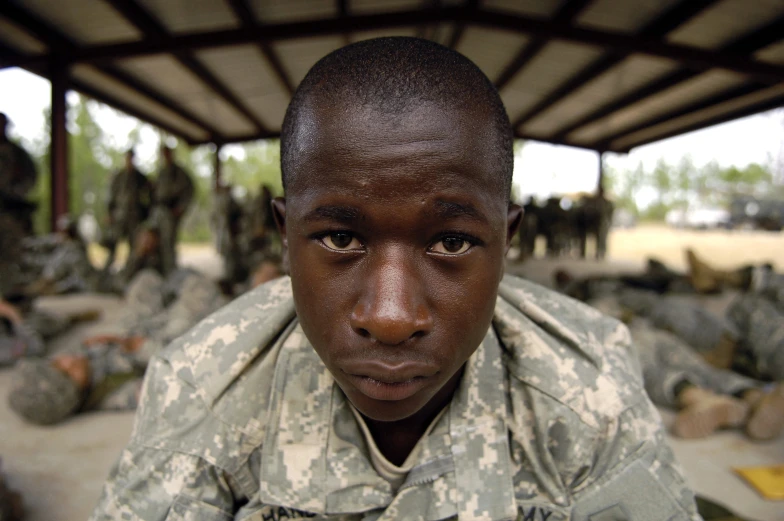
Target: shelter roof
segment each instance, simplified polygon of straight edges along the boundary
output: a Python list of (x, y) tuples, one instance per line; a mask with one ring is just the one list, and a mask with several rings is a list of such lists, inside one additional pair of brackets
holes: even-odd
[(6, 0), (0, 3), (0, 67), (21, 66), (46, 77), (54, 60), (70, 64), (70, 87), (180, 136), (192, 144), (238, 142), (277, 136), (292, 92), (317, 59), (345, 44), (382, 35), (414, 35), (431, 39), (458, 50), (474, 61), (497, 85), (518, 137), (605, 151), (627, 151), (635, 146), (784, 105), (784, 0), (157, 0)]

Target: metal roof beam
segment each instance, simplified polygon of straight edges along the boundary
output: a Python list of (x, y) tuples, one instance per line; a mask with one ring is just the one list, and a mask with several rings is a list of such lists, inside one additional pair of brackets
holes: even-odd
[(652, 38), (641, 38), (616, 31), (612, 32), (574, 26), (570, 24), (494, 11), (475, 10), (461, 6), (447, 7), (368, 15), (354, 15), (346, 17), (277, 24), (174, 36), (163, 43), (146, 41), (94, 46), (78, 50), (75, 60), (82, 62), (91, 62), (135, 56), (247, 43), (261, 41), (265, 42), (347, 32), (416, 25), (420, 23), (453, 22), (485, 26), (612, 49), (618, 49), (626, 53), (638, 53), (676, 60), (688, 67), (700, 70), (720, 68), (751, 76), (766, 83), (777, 83), (784, 80), (784, 66), (761, 62), (740, 54), (712, 51), (690, 46), (668, 43)]
[(757, 83), (751, 83), (733, 87), (722, 92), (699, 100), (684, 107), (680, 107), (676, 109), (663, 114), (659, 114), (643, 122), (622, 130), (616, 132), (608, 136), (601, 138), (598, 146), (605, 147), (611, 146), (612, 142), (620, 138), (659, 124), (665, 123), (674, 119), (727, 102), (727, 101), (761, 91), (769, 87), (765, 85)]
[[(71, 59), (78, 48), (72, 41), (57, 29), (21, 7), (10, 2), (0, 2), (0, 12), (15, 23), (25, 28), (51, 48), (62, 54), (66, 60)], [(100, 71), (117, 80), (127, 84), (138, 91), (143, 95), (163, 104), (184, 119), (200, 127), (209, 133), (220, 134), (207, 123), (196, 117), (173, 100), (167, 98), (161, 94), (143, 85), (133, 78), (112, 67), (104, 65), (97, 67)], [(48, 70), (44, 69), (33, 71), (48, 77)], [(139, 119), (150, 121), (155, 118), (145, 117)], [(29, 56), (21, 60), (26, 61), (33, 59)], [(138, 111), (134, 111), (133, 115), (139, 118)], [(176, 135), (182, 135), (178, 131)]]
[[(644, 99), (692, 78), (696, 77), (702, 71), (694, 71), (687, 68), (683, 68), (647, 84), (618, 99), (614, 100), (583, 117), (557, 132), (553, 137), (557, 139), (562, 139), (576, 130), (628, 107)], [(734, 54), (751, 54), (782, 39), (784, 32), (784, 15), (760, 29), (755, 29), (726, 45), (719, 52)]]
[[(514, 77), (526, 67), (548, 42), (547, 38), (537, 37), (523, 46), (516, 56), (505, 68), (501, 73), (495, 82), (496, 87), (499, 91)], [(553, 20), (559, 22), (570, 22), (596, 0), (576, 0), (572, 1), (566, 1), (554, 16)]]
[[(258, 118), (241, 101), (188, 50), (184, 49), (173, 52), (177, 59), (201, 81), (220, 96), (228, 104), (254, 125), (260, 132), (264, 130), (264, 126)], [(164, 44), (172, 38), (165, 26), (143, 7), (133, 0), (105, 0), (120, 14), (135, 26), (144, 34), (148, 41), (159, 44)]]
[(166, 107), (174, 112), (184, 119), (197, 126), (202, 128), (216, 139), (220, 139), (221, 134), (219, 130), (207, 122), (173, 99), (153, 89), (130, 74), (112, 65), (104, 65), (98, 69), (103, 73), (128, 86), (142, 95)]
[[(452, 49), (456, 49), (459, 44), (465, 30), (466, 22), (456, 22), (453, 32), (446, 46)], [(480, 7), (480, 0), (465, 0), (464, 9), (475, 11)]]
[[(734, 109), (694, 123), (679, 127), (667, 132), (643, 139), (618, 149), (618, 152), (624, 153), (629, 151), (634, 148), (665, 139), (672, 137), (723, 123), (766, 111), (784, 107), (784, 95), (769, 99), (765, 99), (751, 105)], [(723, 102), (732, 103), (733, 98), (728, 98)], [(766, 89), (771, 89), (776, 88), (768, 86)], [(750, 93), (752, 95), (759, 90)]]
[[(104, 103), (140, 120), (156, 126), (169, 133), (183, 139), (190, 145), (194, 144), (194, 138), (188, 136), (182, 131), (176, 129), (170, 125), (155, 117), (143, 114), (136, 109), (126, 103), (103, 92), (98, 91), (93, 87), (71, 77), (70, 84), (74, 89), (100, 102)], [(206, 141), (211, 142), (212, 140)]]
[[(294, 89), (293, 83), (285, 70), (279, 57), (270, 44), (259, 41), (258, 45), (260, 50), (280, 82), (288, 92), (290, 96), (293, 95)], [(243, 27), (259, 29), (255, 16), (247, 4), (245, 0), (226, 0), (236, 15), (241, 21)], [(346, 10), (347, 8), (347, 0), (343, 0), (340, 2)]]
[[(596, 59), (576, 74), (564, 82), (542, 100), (517, 118), (513, 123), (514, 129), (532, 119), (565, 98), (584, 85), (606, 72), (629, 56), (630, 52), (612, 51)], [(661, 38), (675, 28), (684, 23), (719, 0), (684, 0), (644, 26), (638, 33), (638, 37), (651, 38)]]

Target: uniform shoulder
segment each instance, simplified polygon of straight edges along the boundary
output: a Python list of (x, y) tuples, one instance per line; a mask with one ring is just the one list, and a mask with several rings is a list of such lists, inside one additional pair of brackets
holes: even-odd
[(131, 443), (138, 447), (192, 455), (228, 470), (236, 469), (263, 440), (277, 354), (286, 331), (296, 323), (289, 279), (285, 278), (263, 285), (214, 313), (168, 346), (151, 360), (147, 371)]
[(494, 321), (494, 325), (507, 355), (506, 364), (513, 378), (512, 384), (532, 387), (564, 404), (589, 425), (599, 428), (616, 418), (621, 412), (638, 404), (644, 395), (639, 367), (631, 348), (631, 339), (627, 328), (619, 322), (582, 303), (531, 282), (507, 275), (500, 286)]
[(282, 277), (261, 286), (238, 298), (205, 318), (184, 335), (173, 342), (161, 353), (161, 357), (168, 361), (178, 376), (198, 387), (209, 403), (217, 399), (248, 366), (265, 353), (275, 340), (294, 321), (295, 313), (290, 278)]

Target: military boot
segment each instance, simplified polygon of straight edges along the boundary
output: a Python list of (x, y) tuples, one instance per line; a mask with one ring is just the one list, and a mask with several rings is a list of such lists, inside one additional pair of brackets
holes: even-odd
[(728, 396), (717, 395), (710, 391), (697, 387), (692, 386), (684, 390), (678, 397), (678, 404), (681, 408), (675, 420), (672, 432), (678, 437), (692, 439), (705, 437), (722, 428), (738, 427), (744, 425), (751, 406), (745, 401)]
[(688, 249), (686, 251), (687, 262), (689, 267), (689, 278), (692, 285), (697, 293), (715, 293), (721, 291), (725, 286), (737, 289), (745, 289), (749, 287), (751, 275), (750, 268), (747, 267), (736, 270), (719, 270), (712, 267), (702, 260), (698, 258), (692, 250)]
[(769, 393), (759, 389), (752, 389), (744, 393), (743, 400), (750, 406), (751, 412), (746, 427), (746, 432), (749, 437), (755, 440), (769, 440), (778, 437), (784, 427), (784, 383), (778, 383)]

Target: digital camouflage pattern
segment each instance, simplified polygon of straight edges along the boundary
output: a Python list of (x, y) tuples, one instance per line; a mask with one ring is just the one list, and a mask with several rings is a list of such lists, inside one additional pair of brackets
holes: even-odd
[(112, 472), (92, 520), (257, 520), (297, 518), (360, 520), (424, 519), (549, 520), (610, 520), (622, 515), (638, 521), (698, 519), (692, 493), (687, 489), (665, 440), (658, 414), (645, 394), (626, 327), (590, 308), (528, 282), (507, 275), (501, 286), (492, 327), (466, 366), (463, 379), (447, 411), (424, 440), (416, 463), (398, 492), (373, 469), (364, 438), (344, 396), (306, 338), (297, 321), (288, 277), (260, 286), (206, 319), (155, 357), (150, 364), (132, 438)]
[(711, 312), (690, 296), (670, 295), (660, 295), (650, 291), (626, 289), (620, 293), (620, 303), (640, 316), (649, 318), (652, 324), (656, 327), (670, 332), (674, 334), (699, 353), (707, 353), (713, 350), (722, 342), (723, 338), (734, 340), (738, 337), (738, 332), (731, 322)]
[(177, 235), (179, 224), (185, 212), (192, 202), (195, 192), (194, 184), (188, 173), (178, 165), (173, 163), (169, 165), (164, 165), (159, 172), (154, 184), (153, 199), (154, 204), (149, 219), (149, 225), (157, 230), (160, 235), (160, 254), (162, 271), (166, 276), (177, 267), (176, 252)]
[(673, 408), (679, 406), (675, 392), (678, 385), (684, 382), (712, 391), (717, 394), (730, 396), (745, 390), (759, 387), (765, 384), (731, 371), (714, 367), (709, 364), (682, 340), (671, 333), (657, 328), (647, 319), (628, 315), (627, 310), (620, 304), (617, 296), (609, 295), (586, 302), (591, 306), (610, 316), (625, 320), (631, 334), (633, 351), (640, 362), (645, 389), (652, 401), (657, 405)]
[(784, 380), (784, 315), (773, 301), (762, 295), (748, 294), (740, 297), (733, 302), (727, 312), (727, 317), (740, 332), (740, 338), (739, 347), (751, 361), (754, 376), (770, 380), (780, 381)]
[(10, 141), (0, 142), (0, 199), (24, 200), (36, 184), (37, 176), (35, 165), (30, 156), (22, 147)]
[(0, 317), (0, 367), (11, 365), (21, 358), (26, 357), (40, 357), (46, 355), (46, 341), (51, 338), (65, 331), (72, 325), (73, 321), (68, 317), (36, 309), (33, 309), (24, 313), (22, 322), (16, 323)]
[(107, 207), (111, 222), (111, 229), (109, 233), (115, 241), (125, 239), (131, 240), (141, 224), (146, 218), (152, 201), (152, 185), (144, 174), (135, 168), (129, 169), (125, 167), (116, 172), (111, 180), (107, 203)]
[(678, 405), (675, 394), (675, 390), (679, 383), (688, 382), (695, 386), (712, 391), (720, 395), (732, 396), (745, 390), (760, 387), (763, 383), (740, 375), (732, 371), (711, 366), (688, 345), (671, 333), (654, 327), (645, 319), (634, 319), (629, 325), (635, 351), (640, 358), (646, 390), (655, 404), (674, 408)]

